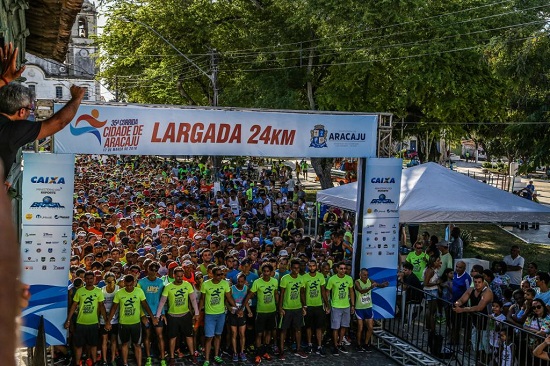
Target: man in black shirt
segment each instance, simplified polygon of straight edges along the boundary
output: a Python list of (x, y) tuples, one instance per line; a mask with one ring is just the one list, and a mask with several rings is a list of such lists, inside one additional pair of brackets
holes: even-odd
[(423, 298), (422, 283), (421, 285), (420, 281), (417, 276), (412, 273), (413, 269), (413, 265), (406, 261), (403, 265), (403, 271), (399, 272), (398, 278), (400, 283), (403, 287), (402, 288), (406, 293), (406, 300), (407, 304), (420, 304)]
[(19, 148), (32, 141), (39, 140), (52, 135), (63, 129), (73, 119), (76, 114), (85, 92), (85, 89), (74, 85), (70, 87), (71, 98), (67, 104), (60, 110), (47, 120), (40, 122), (34, 122), (27, 120), (34, 109), (33, 104), (34, 96), (31, 90), (22, 85), (15, 83), (11, 83), (0, 88), (0, 156), (4, 165), (4, 171), (7, 176), (14, 161)]

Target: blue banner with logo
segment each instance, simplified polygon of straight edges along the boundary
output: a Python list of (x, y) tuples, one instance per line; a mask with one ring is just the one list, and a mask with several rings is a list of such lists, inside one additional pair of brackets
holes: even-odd
[(74, 169), (74, 155), (23, 153), (24, 165), (23, 179), (21, 255), (22, 263), (21, 282), (30, 285), (31, 298), (28, 307), (22, 311), (21, 342), (28, 347), (35, 346), (40, 318), (43, 316), (47, 345), (66, 345), (66, 331), (63, 326), (67, 315), (68, 297), (67, 287), (71, 249), (71, 226), (73, 213)]
[(363, 201), (363, 229), (360, 266), (369, 270), (369, 278), (378, 283), (388, 282), (388, 286), (384, 288), (377, 288), (372, 291), (373, 310), (375, 319), (393, 318), (395, 314), (398, 260), (399, 238), (399, 207), (401, 180), (402, 159), (374, 158), (368, 158), (367, 163)]

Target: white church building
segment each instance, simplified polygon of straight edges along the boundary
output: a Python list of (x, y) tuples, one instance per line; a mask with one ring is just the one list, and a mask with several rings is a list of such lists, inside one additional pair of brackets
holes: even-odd
[(85, 0), (72, 28), (71, 36), (65, 61), (61, 63), (37, 57), (29, 53), (26, 54), (26, 69), (22, 76), (26, 79), (24, 84), (35, 92), (37, 99), (49, 99), (57, 101), (65, 101), (70, 99), (70, 86), (74, 84), (87, 89), (84, 100), (94, 102), (101, 102), (100, 85), (95, 79), (97, 67), (95, 63), (95, 54), (97, 50), (93, 43), (93, 36), (97, 34), (97, 12), (95, 6), (87, 0)]

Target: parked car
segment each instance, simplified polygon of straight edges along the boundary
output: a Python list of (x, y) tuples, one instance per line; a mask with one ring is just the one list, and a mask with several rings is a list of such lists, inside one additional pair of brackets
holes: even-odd
[(459, 161), (460, 161), (460, 156), (457, 155), (453, 153), (450, 153), (449, 158), (449, 160), (454, 162)]
[(418, 156), (418, 152), (414, 150), (410, 150), (410, 149), (405, 151), (405, 158), (411, 159)]

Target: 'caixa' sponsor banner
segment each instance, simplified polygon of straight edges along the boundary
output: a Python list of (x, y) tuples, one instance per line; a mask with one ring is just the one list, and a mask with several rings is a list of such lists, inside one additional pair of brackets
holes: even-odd
[(368, 158), (367, 163), (363, 205), (363, 230), (360, 257), (361, 268), (368, 268), (370, 278), (378, 283), (388, 282), (388, 286), (384, 288), (377, 288), (372, 291), (373, 310), (375, 318), (392, 318), (395, 314), (399, 236), (399, 205), (402, 163), (402, 159), (386, 159)]
[(31, 298), (28, 307), (22, 311), (21, 342), (28, 347), (35, 346), (40, 318), (44, 318), (47, 345), (61, 345), (66, 343), (66, 331), (63, 327), (67, 309), (67, 285), (69, 264), (74, 182), (74, 155), (61, 155), (26, 153), (23, 156), (25, 167), (23, 175), (22, 220), (22, 239), (21, 244), (22, 272), (20, 278), (23, 283), (30, 285)]

